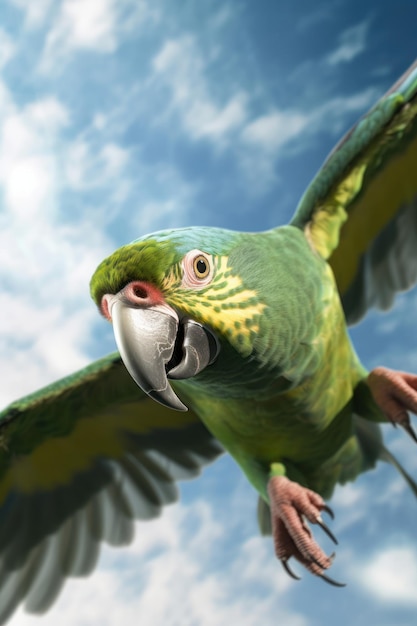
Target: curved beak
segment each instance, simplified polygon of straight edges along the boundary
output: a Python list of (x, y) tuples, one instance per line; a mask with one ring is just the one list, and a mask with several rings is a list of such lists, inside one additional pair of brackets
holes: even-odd
[(176, 311), (166, 304), (158, 304), (142, 308), (134, 307), (123, 299), (112, 297), (111, 314), (116, 342), (123, 361), (131, 376), (143, 391), (158, 402), (172, 409), (186, 411), (187, 407), (181, 402), (169, 384), (168, 378), (181, 379), (189, 378), (199, 373), (215, 360), (219, 351), (219, 345), (213, 333), (205, 327), (190, 319), (180, 320)]

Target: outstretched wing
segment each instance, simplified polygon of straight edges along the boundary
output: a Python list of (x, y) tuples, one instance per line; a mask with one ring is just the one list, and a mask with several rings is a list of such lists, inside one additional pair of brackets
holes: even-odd
[(357, 322), (372, 305), (384, 309), (391, 305), (396, 292), (408, 288), (417, 281), (417, 63), (416, 61), (394, 86), (377, 104), (341, 141), (330, 155), (302, 198), (291, 223), (305, 230), (313, 246), (328, 260), (334, 271), (348, 323)]
[(9, 406), (0, 417), (0, 624), (4, 622), (22, 600), (31, 612), (45, 611), (56, 598), (66, 577), (86, 575), (95, 568), (101, 540), (113, 545), (127, 544), (133, 537), (134, 519), (147, 519), (159, 515), (162, 506), (177, 500), (175, 480), (196, 476), (203, 465), (213, 460), (222, 452), (222, 448), (193, 413), (172, 411), (148, 398), (136, 385), (116, 353), (94, 363), (87, 368)]

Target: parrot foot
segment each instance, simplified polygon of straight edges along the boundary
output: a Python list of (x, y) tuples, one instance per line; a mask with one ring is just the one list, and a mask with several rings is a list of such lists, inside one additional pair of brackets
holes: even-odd
[(310, 529), (307, 524), (306, 520), (314, 524), (318, 524), (327, 535), (337, 544), (337, 540), (322, 519), (321, 512), (325, 511), (332, 519), (334, 516), (332, 511), (318, 494), (294, 482), (283, 476), (273, 476), (268, 482), (268, 493), (270, 501), (271, 512), (272, 530), (276, 555), (289, 575), (295, 579), (300, 580), (289, 567), (288, 561), (292, 556), (303, 565), (312, 573), (320, 577), (330, 584), (341, 587), (346, 585), (336, 582), (323, 572), (330, 567), (335, 555), (327, 556), (314, 540)]
[(402, 427), (417, 444), (417, 436), (411, 424), (408, 411), (417, 414), (417, 376), (409, 373), (392, 370), (382, 367), (378, 367), (371, 371), (368, 377), (367, 381), (375, 401), (380, 408), (395, 427), (398, 425)]

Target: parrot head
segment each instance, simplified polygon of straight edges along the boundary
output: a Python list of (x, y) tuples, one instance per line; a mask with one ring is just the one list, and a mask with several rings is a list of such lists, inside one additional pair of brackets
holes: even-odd
[[(284, 226), (262, 233), (246, 233), (213, 228), (189, 228), (158, 232), (141, 238), (118, 249), (100, 264), (91, 280), (91, 294), (100, 311), (113, 325), (117, 345), (123, 361), (130, 374), (143, 391), (159, 402), (177, 410), (187, 410), (168, 382), (187, 379), (187, 389), (193, 386), (217, 396), (241, 398), (275, 393), (278, 385), (289, 385), (295, 357), (302, 353), (301, 360), (308, 360), (307, 352), (312, 341), (311, 329), (305, 318), (314, 320), (318, 314), (313, 304), (320, 301), (318, 292), (322, 289), (322, 259), (313, 254), (302, 231), (291, 226)], [(184, 384), (176, 382), (174, 386), (186, 390)]]
[(178, 410), (187, 410), (169, 384), (169, 379), (187, 379), (196, 376), (226, 356), (246, 359), (251, 355), (259, 327), (259, 319), (265, 306), (253, 285), (246, 285), (240, 271), (241, 250), (250, 234), (207, 228), (188, 228), (161, 232), (146, 236), (118, 249), (100, 264), (91, 280), (91, 295), (105, 318), (112, 322), (117, 345), (123, 361), (131, 375), (144, 392), (163, 404)]

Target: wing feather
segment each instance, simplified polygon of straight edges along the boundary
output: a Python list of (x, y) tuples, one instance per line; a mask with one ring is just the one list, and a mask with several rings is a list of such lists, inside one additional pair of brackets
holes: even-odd
[(332, 266), (341, 296), (348, 323), (356, 322), (373, 306), (384, 309), (391, 306), (396, 292), (410, 288), (417, 280), (416, 260), (417, 229), (417, 61), (368, 114), (348, 133), (331, 154), (301, 200), (291, 224), (304, 229), (312, 245)]
[(196, 476), (203, 466), (222, 453), (222, 448), (191, 410), (186, 413), (172, 411), (147, 398), (130, 378), (117, 354), (113, 354), (66, 378), (12, 404), (0, 414), (0, 576), (5, 583), (0, 588), (0, 624), (4, 622), (22, 601), (30, 612), (43, 612), (54, 602), (68, 576), (88, 575), (97, 563), (101, 541), (117, 546), (129, 543), (134, 535), (134, 519), (149, 519), (160, 515), (163, 506), (175, 501), (178, 496), (176, 481)]

